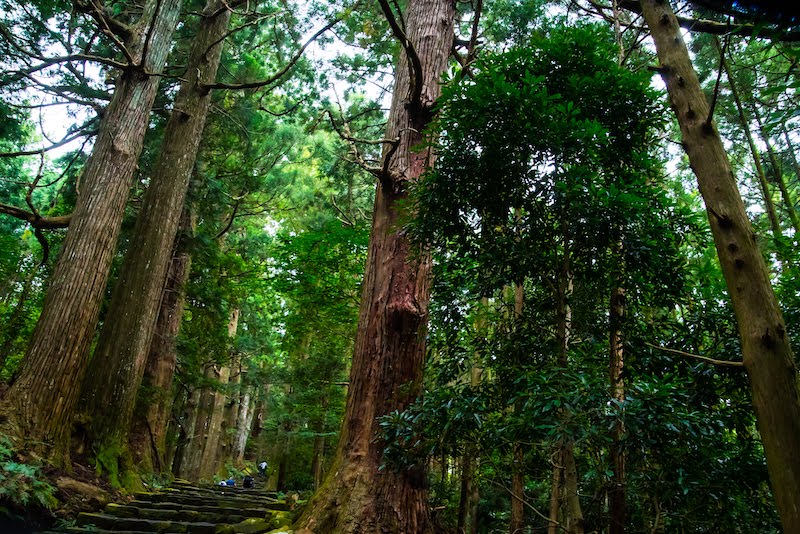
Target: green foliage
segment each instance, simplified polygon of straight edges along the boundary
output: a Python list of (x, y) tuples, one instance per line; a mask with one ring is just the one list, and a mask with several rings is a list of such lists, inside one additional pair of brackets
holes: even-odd
[(15, 452), (11, 443), (6, 437), (0, 437), (0, 512), (4, 515), (11, 515), (16, 511), (30, 507), (52, 509), (57, 506), (58, 502), (54, 495), (55, 489), (42, 474), (40, 466), (15, 461)]
[[(551, 29), (528, 45), (477, 60), (473, 77), (446, 87), (435, 126), (441, 134), (436, 167), (412, 193), (418, 218), (410, 224), (413, 234), (433, 248), (435, 267), (426, 396), (405, 411), (389, 414), (382, 421), (387, 468), (408, 469), (430, 457), (475, 453), (481, 460), (482, 492), (488, 485), (510, 488), (509, 457), (514, 443), (528, 443), (524, 468), (533, 506), (547, 510), (552, 449), (566, 438), (576, 446), (581, 495), (594, 496), (583, 500), (587, 529), (603, 530), (607, 515), (602, 498), (612, 480), (608, 456), (614, 427), (621, 421), (626, 430), (620, 441), (627, 455), (630, 522), (637, 528), (649, 528), (656, 514), (669, 529), (724, 530), (735, 525), (769, 532), (775, 524), (762, 453), (754, 440), (754, 422), (744, 376), (734, 371), (719, 371), (693, 360), (679, 360), (653, 347), (664, 346), (726, 359), (739, 352), (733, 315), (724, 298), (724, 285), (695, 195), (684, 193), (682, 183), (668, 183), (656, 150), (664, 113), (646, 75), (616, 66), (614, 44), (601, 27)], [(621, 403), (610, 395), (608, 382), (609, 296), (613, 287), (625, 288), (624, 342), (626, 399)], [(566, 299), (571, 315), (566, 365), (559, 361), (558, 308), (566, 270), (574, 286)], [(522, 311), (515, 310), (514, 285), (525, 293)], [(739, 473), (729, 469), (733, 458), (743, 463)], [(477, 384), (470, 377), (477, 369), (483, 377)], [(717, 479), (705, 476), (711, 464)]]

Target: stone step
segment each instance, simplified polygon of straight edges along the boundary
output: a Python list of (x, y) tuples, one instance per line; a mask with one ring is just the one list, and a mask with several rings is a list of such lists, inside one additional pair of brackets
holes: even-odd
[[(154, 508), (131, 505), (122, 505), (111, 502), (104, 510), (105, 514), (123, 518), (135, 518), (168, 521), (221, 523), (237, 523), (242, 521), (247, 517), (253, 517), (252, 514), (244, 515), (235, 508), (228, 508), (224, 511), (217, 509), (213, 509), (202, 511), (183, 508)], [(262, 517), (262, 513), (255, 517)]]
[(135, 506), (141, 508), (175, 510), (191, 510), (199, 512), (215, 512), (233, 514), (239, 514), (248, 517), (262, 517), (268, 511), (263, 507), (249, 508), (245, 508), (233, 506), (211, 505), (201, 505), (203, 506), (183, 504), (171, 502), (151, 502), (134, 500), (127, 504), (130, 506)]
[(151, 534), (153, 532), (133, 530), (115, 530), (97, 529), (93, 527), (88, 528), (73, 526), (74, 527), (69, 527), (62, 531), (50, 533), (41, 533), (44, 534), (62, 534), (66, 533), (73, 534), (84, 534), (88, 533), (97, 534), (108, 534), (112, 533), (119, 534)]
[(116, 532), (123, 531), (138, 531), (152, 533), (173, 533), (196, 534), (214, 534), (219, 524), (207, 522), (168, 521), (132, 518), (123, 518), (101, 513), (80, 513), (77, 520), (79, 526), (93, 525), (99, 529), (104, 529)]
[(273, 510), (288, 510), (288, 505), (284, 502), (277, 501), (273, 499), (254, 499), (247, 496), (235, 496), (222, 493), (217, 495), (211, 494), (204, 496), (197, 496), (185, 495), (173, 492), (167, 493), (138, 493), (133, 496), (138, 501), (151, 502), (155, 503), (164, 502), (170, 502), (180, 504), (196, 506), (212, 506), (219, 505), (225, 507), (258, 508)]
[(161, 492), (173, 492), (177, 493), (198, 495), (213, 494), (223, 491), (227, 493), (252, 495), (263, 498), (277, 498), (277, 492), (265, 490), (259, 487), (251, 488), (245, 488), (242, 486), (225, 486), (213, 485), (215, 486), (192, 487), (164, 488)]

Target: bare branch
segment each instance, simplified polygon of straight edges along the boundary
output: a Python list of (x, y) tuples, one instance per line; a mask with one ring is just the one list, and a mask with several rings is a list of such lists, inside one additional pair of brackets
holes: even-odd
[(57, 216), (51, 217), (38, 217), (36, 214), (14, 206), (5, 204), (0, 204), (0, 214), (4, 214), (28, 222), (34, 227), (45, 229), (56, 229), (68, 227), (72, 215)]
[(21, 151), (0, 153), (0, 158), (8, 158), (43, 154), (49, 151), (62, 146), (82, 137), (86, 136), (95, 135), (97, 134), (97, 130), (83, 130), (83, 129), (74, 133), (68, 134), (61, 140), (47, 147), (35, 150), (25, 150)]
[(394, 35), (400, 43), (406, 54), (409, 64), (409, 71), (411, 90), (410, 104), (414, 105), (421, 105), (421, 97), (423, 85), (423, 71), (420, 59), (414, 47), (397, 21), (391, 8), (386, 0), (379, 0), (379, 3), (390, 26)]
[(706, 128), (710, 128), (713, 120), (713, 116), (718, 99), (720, 84), (722, 75), (726, 52), (730, 41), (729, 36), (725, 36), (724, 42), (722, 47), (720, 47), (718, 38), (714, 36), (715, 47), (719, 52), (720, 56), (718, 69), (718, 73), (714, 89), (713, 96), (708, 115), (704, 124)]
[(740, 361), (732, 361), (718, 360), (707, 357), (686, 352), (678, 350), (647, 343), (644, 344), (652, 348), (678, 355), (697, 359), (714, 365), (730, 367), (738, 367), (736, 368), (744, 367), (744, 363)]

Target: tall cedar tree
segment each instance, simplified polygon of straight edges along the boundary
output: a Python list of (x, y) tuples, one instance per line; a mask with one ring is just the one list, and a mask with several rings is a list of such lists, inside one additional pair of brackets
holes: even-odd
[(404, 471), (381, 470), (383, 445), (375, 438), (379, 429), (378, 418), (394, 410), (402, 410), (416, 397), (420, 390), (425, 349), (425, 331), (428, 313), (430, 261), (425, 253), (417, 253), (400, 225), (400, 203), (407, 198), (407, 185), (415, 181), (432, 163), (433, 153), (417, 147), (424, 141), (422, 133), (432, 118), (432, 107), (440, 92), (439, 80), (446, 67), (454, 37), (455, 2), (451, 0), (411, 0), (408, 6), (403, 30), (398, 23), (394, 29), (404, 47), (397, 68), (392, 103), (386, 133), (386, 140), (398, 140), (397, 144), (385, 144), (384, 157), (388, 162), (377, 188), (355, 348), (345, 416), (338, 449), (323, 485), (297, 524), (317, 533), (388, 532), (423, 534), (434, 531), (428, 508), (424, 465)]
[[(228, 28), (231, 12), (222, 0), (208, 0), (202, 15), (190, 54), (185, 76), (176, 99), (173, 111), (167, 124), (159, 155), (136, 222), (132, 241), (124, 259), (84, 387), (83, 396), (84, 408), (89, 416), (88, 436), (93, 448), (104, 462), (114, 462), (125, 447), (136, 398), (142, 379), (176, 234), (189, 181), (196, 158), (211, 99), (211, 91), (203, 85), (214, 83), (219, 65), (223, 40)], [(109, 472), (116, 472), (116, 466), (106, 465)]]
[(680, 32), (679, 26), (668, 0), (642, 0), (641, 5), (643, 14), (651, 32), (660, 62), (659, 70), (667, 86), (672, 106), (678, 120), (684, 146), (704, 200), (718, 255), (733, 306), (741, 339), (744, 365), (749, 375), (755, 411), (765, 453), (773, 492), (785, 532), (800, 532), (800, 400), (798, 396), (797, 371), (782, 315), (769, 279), (768, 270), (746, 212), (726, 153)]
[(131, 28), (124, 43), (130, 63), (118, 78), (113, 98), (104, 113), (97, 140), (78, 184), (79, 193), (69, 228), (47, 291), (43, 309), (16, 380), (7, 393), (7, 399), (12, 403), (17, 433), (52, 447), (47, 454), (58, 464), (68, 465), (68, 448), (72, 419), (87, 366), (88, 349), (93, 336), (134, 172), (141, 150), (161, 72), (171, 45), (181, 5), (180, 0), (147, 0), (138, 23)]

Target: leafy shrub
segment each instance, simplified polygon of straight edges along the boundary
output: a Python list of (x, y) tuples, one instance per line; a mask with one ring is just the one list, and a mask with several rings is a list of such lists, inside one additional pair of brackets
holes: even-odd
[(28, 509), (32, 507), (51, 509), (55, 507), (58, 502), (54, 495), (55, 489), (42, 475), (40, 467), (15, 461), (14, 449), (10, 441), (4, 437), (0, 437), (0, 515), (12, 515), (15, 509)]

